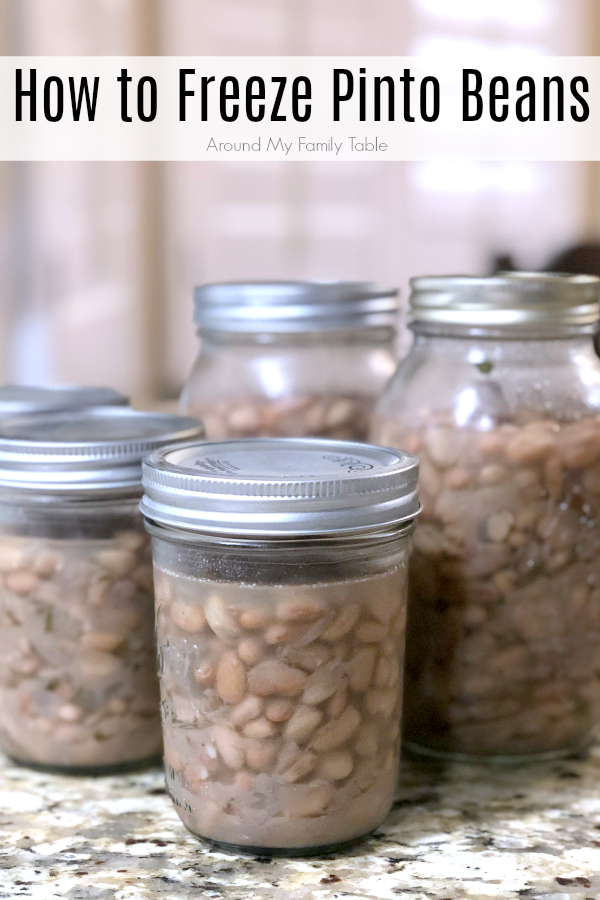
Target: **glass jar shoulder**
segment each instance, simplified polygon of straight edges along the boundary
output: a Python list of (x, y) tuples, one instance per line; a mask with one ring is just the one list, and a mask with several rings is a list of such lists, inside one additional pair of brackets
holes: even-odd
[(378, 405), (372, 436), (379, 440), (391, 421), (402, 422), (413, 427), (443, 422), (454, 427), (484, 430), (508, 422), (524, 424), (533, 418), (551, 418), (558, 421), (576, 420), (583, 416), (600, 412), (600, 363), (588, 338), (577, 340), (524, 341), (456, 339), (417, 337), (409, 355), (403, 360)]
[(257, 436), (327, 436), (344, 439), (365, 439), (371, 408), (392, 375), (396, 364), (391, 336), (359, 338), (341, 335), (323, 335), (318, 338), (288, 335), (241, 339), (204, 343), (182, 393), (180, 404), (182, 410), (203, 419), (209, 438)]

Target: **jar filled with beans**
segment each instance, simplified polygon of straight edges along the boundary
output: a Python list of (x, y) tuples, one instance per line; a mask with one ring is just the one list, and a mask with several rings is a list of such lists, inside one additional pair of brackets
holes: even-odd
[(354, 840), (378, 826), (391, 807), (398, 767), (405, 614), (407, 542), (417, 510), (417, 461), (410, 456), (362, 444), (322, 440), (249, 439), (156, 452), (145, 463), (142, 509), (153, 538), (160, 680), (168, 789), (183, 823), (195, 834), (223, 846), (257, 852), (304, 855)]
[(203, 419), (208, 440), (262, 436), (293, 437), (319, 436), (347, 440), (366, 440), (373, 407), (396, 366), (394, 347), (398, 302), (397, 292), (366, 283), (336, 282), (213, 283), (195, 289), (195, 319), (202, 347), (183, 391), (180, 403), (181, 412)]
[(491, 278), (418, 278), (413, 281), (412, 309), (415, 343), (379, 405), (372, 434), (380, 443), (409, 449), (420, 457), (422, 511), (411, 559), (405, 697), (405, 737), (409, 746), (428, 753), (511, 759), (566, 754), (586, 746), (600, 720), (600, 364), (591, 341), (599, 314), (600, 281), (592, 277), (514, 273)]
[(0, 422), (0, 746), (16, 761), (41, 768), (96, 773), (142, 765), (159, 756), (162, 746), (155, 656), (152, 566), (149, 542), (138, 507), (141, 491), (141, 461), (144, 454), (167, 443), (201, 437), (202, 425), (190, 419), (106, 407), (88, 410), (36, 415)]

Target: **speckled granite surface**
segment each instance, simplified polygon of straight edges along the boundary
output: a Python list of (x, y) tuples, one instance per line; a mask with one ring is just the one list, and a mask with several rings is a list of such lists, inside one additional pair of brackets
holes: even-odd
[(0, 898), (27, 897), (46, 900), (134, 900), (226, 897), (230, 900), (326, 898), (399, 898), (447, 900), (462, 898), (541, 898), (555, 900), (570, 898), (600, 898), (600, 748), (595, 748), (587, 759), (499, 770), (460, 765), (432, 766), (406, 762), (395, 809), (377, 834), (349, 852), (313, 860), (297, 860), (239, 857), (212, 851), (185, 832), (165, 794), (161, 772), (93, 779), (48, 776), (0, 762)]

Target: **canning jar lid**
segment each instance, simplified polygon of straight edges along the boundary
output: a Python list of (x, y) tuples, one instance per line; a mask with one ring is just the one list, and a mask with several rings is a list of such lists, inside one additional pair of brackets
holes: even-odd
[(142, 412), (122, 407), (99, 407), (90, 409), (38, 414), (0, 421), (0, 489), (16, 489), (20, 492), (58, 493), (62, 496), (72, 492), (78, 495), (95, 491), (118, 490), (140, 487), (142, 458), (159, 446), (203, 438), (203, 427), (197, 420), (168, 414)]
[(416, 327), (440, 324), (454, 326), (512, 329), (516, 332), (529, 328), (534, 330), (584, 328), (592, 329), (600, 317), (600, 279), (594, 276), (528, 272), (508, 272), (488, 277), (452, 276), (417, 277), (411, 280), (410, 304), (413, 323)]
[(417, 515), (419, 508), (417, 493), (418, 463), (416, 458), (400, 451), (361, 443), (316, 439), (257, 439), (209, 442), (156, 451), (144, 461), (142, 512), (151, 522), (188, 530), (231, 536), (285, 537), (345, 533), (380, 529), (406, 523)]
[(129, 398), (112, 388), (91, 386), (55, 386), (51, 387), (16, 385), (0, 385), (0, 416), (12, 416), (70, 408), (102, 406), (129, 406)]
[(221, 331), (245, 333), (273, 332), (278, 333), (295, 333), (326, 330), (340, 330), (371, 327), (395, 327), (400, 298), (397, 289), (381, 287), (368, 282), (318, 281), (267, 281), (263, 282), (235, 282), (206, 284), (196, 288), (194, 294), (194, 322), (204, 331)]

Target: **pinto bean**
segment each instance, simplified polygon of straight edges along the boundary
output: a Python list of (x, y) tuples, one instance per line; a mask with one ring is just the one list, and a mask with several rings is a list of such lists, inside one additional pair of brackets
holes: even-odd
[(0, 543), (0, 572), (5, 573), (12, 572), (24, 567), (26, 560), (26, 554), (23, 546), (17, 543)]
[(206, 620), (213, 631), (218, 637), (226, 643), (233, 643), (239, 636), (239, 629), (237, 621), (221, 596), (217, 594), (213, 594), (209, 598), (204, 608), (204, 615)]
[(81, 635), (81, 643), (86, 647), (93, 650), (97, 650), (107, 652), (111, 652), (117, 649), (123, 640), (122, 636), (114, 634), (110, 632), (88, 632)]
[(242, 738), (232, 729), (221, 725), (214, 725), (212, 731), (212, 735), (218, 751), (224, 763), (231, 769), (240, 769), (244, 766), (245, 756), (244, 743)]
[(289, 700), (282, 699), (278, 700), (274, 700), (268, 703), (265, 712), (266, 718), (273, 722), (287, 722), (292, 716), (295, 710), (295, 706), (293, 702)]
[(216, 676), (216, 685), (219, 695), (224, 702), (230, 704), (237, 704), (243, 699), (246, 687), (246, 675), (244, 665), (237, 655), (232, 651), (228, 651), (223, 654), (220, 659), (217, 667)]
[(546, 431), (530, 428), (519, 432), (509, 443), (506, 448), (506, 456), (509, 462), (518, 465), (529, 465), (541, 462), (547, 458), (555, 448), (556, 442), (554, 435)]
[(260, 740), (265, 738), (272, 737), (277, 733), (277, 729), (273, 723), (265, 717), (260, 717), (249, 722), (244, 726), (243, 731), (244, 736), (247, 737)]
[(274, 757), (276, 752), (276, 745), (273, 741), (263, 740), (252, 740), (247, 742), (246, 751), (246, 762), (249, 768), (257, 772), (264, 772), (268, 768)]
[(317, 755), (308, 750), (298, 757), (294, 763), (282, 773), (283, 780), (289, 783), (294, 783), (301, 780), (313, 771), (317, 762)]
[(216, 673), (216, 666), (211, 661), (204, 661), (194, 670), (194, 678), (199, 685), (204, 686), (212, 685), (214, 681)]
[(240, 625), (244, 628), (250, 630), (256, 630), (264, 628), (270, 620), (269, 612), (265, 609), (258, 608), (241, 610), (239, 617)]
[(266, 660), (250, 670), (248, 674), (248, 682), (251, 692), (260, 696), (280, 695), (293, 697), (302, 693), (307, 680), (306, 674), (300, 670), (275, 660)]
[(321, 640), (328, 642), (337, 642), (352, 630), (360, 615), (361, 610), (359, 604), (352, 604), (344, 606), (330, 626), (321, 634)]
[(291, 718), (287, 723), (284, 732), (286, 738), (297, 743), (302, 743), (308, 739), (323, 719), (323, 713), (313, 707), (300, 705), (296, 710)]
[(350, 661), (348, 665), (348, 671), (350, 682), (350, 686), (354, 692), (361, 693), (367, 690), (371, 682), (377, 658), (377, 650), (373, 647), (365, 647), (360, 649)]
[(292, 819), (312, 818), (322, 814), (331, 801), (333, 792), (330, 783), (325, 782), (320, 784), (290, 785), (289, 789), (298, 788), (297, 791), (290, 790), (286, 792), (282, 790), (280, 794), (280, 813)]
[(339, 718), (330, 721), (321, 727), (315, 736), (312, 741), (312, 747), (318, 751), (328, 751), (333, 750), (342, 745), (356, 730), (360, 723), (360, 715), (355, 707), (348, 706)]
[(353, 759), (351, 753), (344, 751), (340, 751), (327, 754), (322, 757), (319, 766), (319, 776), (330, 781), (340, 781), (346, 779), (352, 771), (353, 767)]
[(326, 664), (320, 667), (313, 673), (307, 679), (302, 697), (302, 703), (309, 705), (318, 705), (332, 696), (338, 689), (340, 685), (341, 665), (338, 661)]
[(136, 557), (135, 553), (129, 550), (114, 549), (110, 548), (102, 551), (97, 554), (97, 559), (101, 566), (111, 575), (117, 577), (122, 577), (130, 573), (136, 565)]
[(257, 640), (253, 638), (244, 638), (239, 643), (237, 651), (238, 655), (242, 661), (249, 665), (254, 665), (263, 657), (263, 651), (261, 643)]
[(263, 701), (259, 698), (249, 693), (230, 713), (229, 716), (229, 722), (236, 727), (240, 727), (257, 718), (261, 715), (263, 707)]
[(323, 615), (324, 609), (322, 604), (309, 598), (304, 599), (297, 599), (283, 600), (278, 604), (276, 612), (277, 618), (287, 622), (308, 622), (313, 621)]
[(171, 617), (178, 627), (187, 632), (193, 633), (202, 631), (207, 621), (205, 613), (201, 606), (197, 605), (190, 605), (176, 600), (170, 608)]

